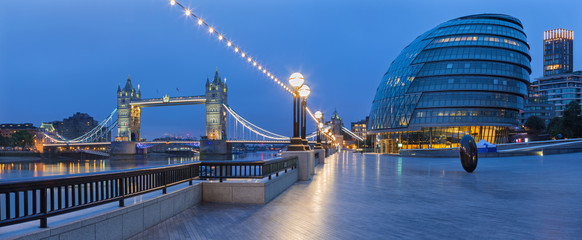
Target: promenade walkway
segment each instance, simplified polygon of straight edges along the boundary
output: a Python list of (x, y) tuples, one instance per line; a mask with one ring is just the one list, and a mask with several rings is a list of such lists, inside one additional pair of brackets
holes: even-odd
[(314, 179), (309, 182), (298, 182), (266, 205), (222, 204), (203, 203), (187, 210), (133, 237), (133, 239), (390, 239), (578, 239), (582, 234), (582, 153), (555, 155), (480, 159), (476, 172), (472, 174), (465, 173), (457, 158), (409, 158), (340, 152), (327, 160), (325, 165), (317, 167)]

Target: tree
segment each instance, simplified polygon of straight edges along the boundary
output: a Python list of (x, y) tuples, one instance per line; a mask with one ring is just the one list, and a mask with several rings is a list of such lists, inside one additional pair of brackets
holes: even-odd
[(581, 107), (577, 101), (574, 100), (567, 104), (563, 114), (563, 130), (565, 137), (569, 138), (576, 137), (582, 137), (582, 117), (580, 116), (581, 112)]
[(545, 129), (546, 128), (545, 123), (543, 119), (537, 116), (530, 116), (526, 121), (524, 125), (527, 130), (530, 131), (541, 131)]
[(574, 120), (580, 117), (581, 112), (581, 108), (579, 104), (576, 100), (571, 100), (566, 106), (564, 113), (564, 118), (567, 119)]
[(14, 141), (15, 145), (22, 147), (23, 151), (27, 146), (29, 146), (33, 145), (34, 141), (34, 135), (27, 131), (23, 130), (19, 131), (18, 131), (12, 134), (12, 140)]
[(0, 146), (2, 147), (6, 147), (10, 146), (10, 139), (7, 137), (1, 136), (0, 134)]
[(548, 127), (548, 131), (550, 134), (550, 135), (554, 136), (554, 137), (559, 135), (560, 134), (565, 134), (562, 132), (563, 128), (563, 123), (562, 118), (558, 117), (555, 117), (549, 122)]

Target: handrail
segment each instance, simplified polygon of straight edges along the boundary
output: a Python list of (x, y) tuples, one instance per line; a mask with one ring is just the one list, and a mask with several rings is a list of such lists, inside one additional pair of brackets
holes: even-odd
[(170, 166), (127, 170), (121, 170), (102, 173), (86, 174), (79, 174), (67, 176), (55, 176), (32, 179), (5, 181), (0, 182), (0, 197), (4, 198), (1, 208), (5, 211), (0, 213), (0, 226), (9, 225), (27, 221), (40, 219), (41, 228), (47, 227), (47, 217), (58, 215), (119, 200), (119, 206), (124, 206), (124, 199), (130, 197), (161, 189), (165, 194), (167, 187), (188, 181), (192, 184), (192, 180), (198, 177), (199, 163), (191, 163)]
[(261, 178), (268, 177), (268, 179), (272, 179), (272, 174), (278, 175), (279, 171), (284, 170), (286, 173), (289, 168), (294, 170), (297, 166), (297, 157), (290, 156), (286, 157), (281, 157), (267, 160), (255, 161), (204, 161), (200, 163), (200, 178), (218, 178), (221, 183), (226, 178)]
[(40, 220), (40, 228), (47, 228), (47, 217), (54, 216), (107, 203), (118, 201), (120, 207), (124, 207), (124, 199), (130, 197), (158, 190), (165, 194), (167, 187), (187, 182), (191, 185), (194, 179), (203, 178), (219, 178), (221, 183), (225, 178), (270, 178), (274, 173), (277, 177), (279, 172), (297, 168), (297, 157), (281, 157), (268, 160), (254, 161), (207, 161), (156, 167), (148, 167), (93, 173), (86, 173), (62, 176), (53, 176), (0, 180), (0, 227), (33, 220)]

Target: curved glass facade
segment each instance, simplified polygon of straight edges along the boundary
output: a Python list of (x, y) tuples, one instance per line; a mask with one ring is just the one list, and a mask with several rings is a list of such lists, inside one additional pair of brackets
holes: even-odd
[(507, 141), (507, 129), (518, 124), (518, 113), (523, 106), (531, 71), (530, 64), (529, 46), (521, 22), (517, 19), (508, 15), (492, 14), (481, 14), (462, 17), (448, 21), (421, 35), (403, 50), (392, 63), (379, 85), (372, 105), (368, 127), (368, 133), (376, 136), (376, 147), (380, 147), (382, 152), (390, 152), (398, 146), (406, 149), (415, 148), (456, 147), (463, 134), (472, 134), (478, 142), (481, 138), (493, 143), (502, 143)]

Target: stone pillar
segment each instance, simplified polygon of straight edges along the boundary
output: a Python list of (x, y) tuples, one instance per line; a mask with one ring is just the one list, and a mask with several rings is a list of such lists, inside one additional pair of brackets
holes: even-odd
[(60, 154), (58, 148), (59, 147), (49, 147), (43, 146), (43, 151), (42, 155), (47, 158), (56, 158), (60, 156)]
[(111, 142), (111, 155), (135, 155), (137, 152), (136, 148), (137, 144), (138, 143), (134, 142), (121, 141), (119, 142)]
[(307, 181), (311, 179), (313, 175), (314, 171), (313, 169), (314, 163), (314, 153), (313, 149), (308, 151), (290, 151), (282, 152), (282, 156), (284, 157), (291, 156), (295, 156), (299, 159), (297, 159), (298, 181)]
[(200, 160), (232, 160), (232, 144), (226, 142), (226, 140), (214, 140), (208, 139), (203, 137), (200, 141)]
[(325, 162), (325, 151), (322, 147), (322, 149), (315, 149), (314, 152), (318, 154), (319, 158), (318, 161), (319, 159), (319, 164), (324, 164)]

